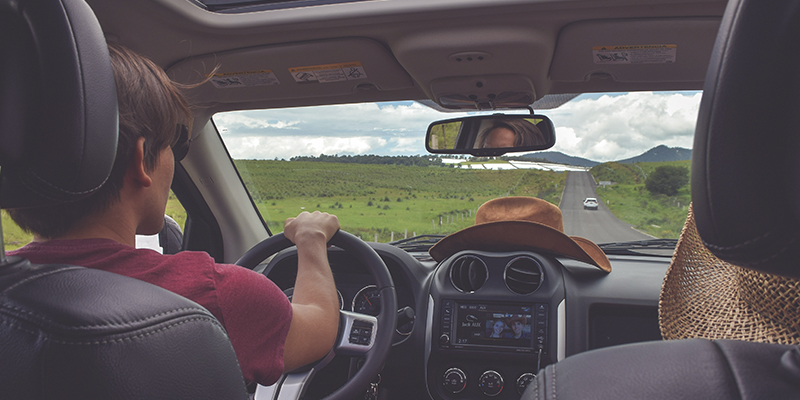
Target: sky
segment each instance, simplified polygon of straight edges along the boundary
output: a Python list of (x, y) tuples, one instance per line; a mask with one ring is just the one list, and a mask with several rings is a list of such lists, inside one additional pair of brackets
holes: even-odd
[[(424, 139), (428, 125), (433, 121), (463, 116), (467, 113), (442, 113), (415, 102), (393, 102), (231, 112), (214, 115), (214, 121), (233, 159), (287, 159), (300, 155), (336, 154), (425, 155)], [(556, 128), (556, 145), (549, 150), (601, 162), (619, 160), (637, 156), (658, 145), (691, 148), (701, 92), (633, 92), (608, 94), (584, 94), (556, 109), (536, 111), (551, 118)]]

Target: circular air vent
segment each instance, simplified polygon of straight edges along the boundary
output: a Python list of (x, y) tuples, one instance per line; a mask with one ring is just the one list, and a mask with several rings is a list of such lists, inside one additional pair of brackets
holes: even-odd
[(463, 292), (473, 292), (481, 288), (486, 281), (488, 276), (488, 270), (484, 262), (480, 259), (474, 256), (462, 256), (455, 260), (451, 265), (450, 274), (452, 284), (459, 290)]
[(528, 257), (518, 257), (508, 263), (505, 270), (505, 282), (508, 288), (513, 292), (519, 294), (528, 294), (532, 293), (538, 289), (543, 281), (544, 276), (541, 264), (535, 259)]

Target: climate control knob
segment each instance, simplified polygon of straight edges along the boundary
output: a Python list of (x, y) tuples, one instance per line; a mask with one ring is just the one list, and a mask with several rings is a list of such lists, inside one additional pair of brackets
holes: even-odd
[(492, 370), (488, 370), (483, 373), (479, 379), (478, 386), (485, 395), (490, 396), (495, 396), (501, 393), (503, 389), (504, 383), (502, 376), (497, 372)]
[(528, 372), (519, 376), (516, 383), (517, 389), (520, 395), (524, 392), (531, 382), (536, 379), (536, 375), (532, 373)]
[(457, 368), (451, 368), (444, 372), (444, 385), (447, 390), (452, 393), (455, 394), (459, 393), (465, 389), (467, 385), (467, 378), (465, 373), (461, 369)]

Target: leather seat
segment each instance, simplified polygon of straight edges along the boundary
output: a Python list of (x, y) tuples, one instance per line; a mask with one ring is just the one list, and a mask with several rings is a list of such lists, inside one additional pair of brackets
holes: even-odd
[[(768, 274), (800, 279), (800, 200), (800, 156), (800, 138), (796, 116), (800, 107), (800, 82), (797, 71), (800, 52), (800, 3), (792, 0), (730, 0), (723, 18), (706, 79), (696, 128), (692, 167), (692, 196), (697, 229), (706, 247), (724, 261)], [(643, 343), (607, 348), (574, 355), (543, 370), (524, 394), (523, 399), (609, 399), (632, 398), (663, 399), (795, 399), (800, 398), (800, 352), (796, 346), (727, 340), (688, 339)]]
[[(173, 398), (246, 399), (247, 395), (239, 365), (224, 328), (206, 309), (189, 300), (148, 283), (107, 272), (66, 265), (33, 265), (23, 258), (0, 258), (0, 397), (7, 399), (144, 399)], [(103, 33), (90, 7), (82, 0), (0, 0), (0, 155), (0, 204), (5, 208), (37, 206), (77, 199), (90, 194), (105, 182), (114, 161), (117, 139), (117, 117), (115, 83)]]

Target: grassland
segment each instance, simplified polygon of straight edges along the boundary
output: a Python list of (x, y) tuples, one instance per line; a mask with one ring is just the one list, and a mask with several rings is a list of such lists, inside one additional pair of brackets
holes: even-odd
[(474, 212), (483, 202), (496, 197), (507, 195), (537, 196), (558, 204), (565, 177), (564, 173), (530, 170), (469, 170), (455, 168), (286, 161), (238, 160), (236, 164), (255, 201), (257, 206), (272, 232), (282, 232), (284, 220), (303, 211), (321, 210), (335, 214), (340, 218), (343, 229), (369, 240), (387, 241), (424, 233), (448, 234), (474, 224)]
[(678, 238), (688, 213), (688, 205), (691, 200), (690, 186), (688, 185), (680, 189), (677, 195), (671, 196), (650, 193), (644, 186), (645, 178), (659, 166), (666, 165), (672, 165), (684, 167), (689, 170), (691, 161), (679, 161), (677, 162), (660, 162), (629, 164), (609, 163), (599, 165), (592, 168), (592, 173), (597, 181), (613, 181), (618, 183), (610, 186), (597, 188), (597, 193), (599, 197), (609, 208), (616, 217), (632, 225), (639, 230), (660, 238)]

